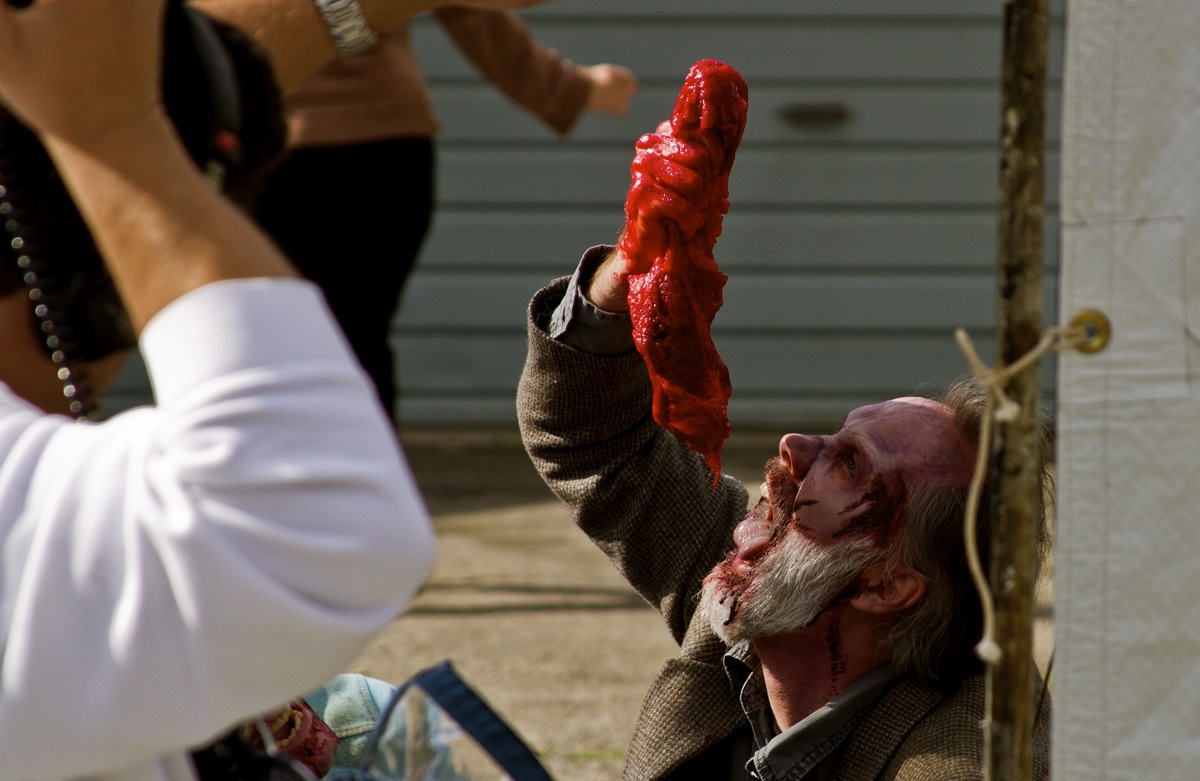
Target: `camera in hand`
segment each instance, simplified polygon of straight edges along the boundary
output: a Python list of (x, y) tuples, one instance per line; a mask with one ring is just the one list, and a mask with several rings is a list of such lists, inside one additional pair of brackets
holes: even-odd
[[(31, 299), (31, 316), (36, 318), (48, 353), (64, 370), (59, 373), (79, 385), (79, 365), (134, 346), (136, 338), (121, 300), (89, 231), (39, 139), (0, 104), (0, 213), (8, 240), (0, 243), (0, 294), (24, 285)], [(282, 98), (266, 55), (244, 34), (185, 5), (182, 0), (169, 0), (164, 16), (163, 102), (192, 160), (232, 199), (249, 208), (267, 171), (282, 152), (286, 134), (282, 110)], [(82, 397), (72, 409), (85, 415), (93, 405)], [(13, 7), (27, 7), (37, 0), (5, 0)]]

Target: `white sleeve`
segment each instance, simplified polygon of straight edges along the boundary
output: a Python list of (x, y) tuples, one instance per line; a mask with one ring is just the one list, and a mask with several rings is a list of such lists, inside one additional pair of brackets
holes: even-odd
[(199, 743), (235, 722), (312, 689), (346, 668), (373, 633), (399, 614), (431, 571), (434, 542), (428, 516), (385, 415), (312, 284), (294, 280), (240, 280), (205, 286), (167, 307), (145, 328), (141, 346), (157, 396), (157, 406), (125, 413), (101, 424), (80, 424), (0, 402), (0, 755), (6, 779), (64, 778), (126, 765)]

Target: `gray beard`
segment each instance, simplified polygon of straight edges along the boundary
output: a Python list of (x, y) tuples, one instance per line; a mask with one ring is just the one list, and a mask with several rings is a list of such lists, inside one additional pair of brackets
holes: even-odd
[(833, 545), (818, 545), (793, 529), (787, 531), (774, 549), (767, 551), (747, 577), (743, 578), (732, 571), (733, 553), (714, 568), (704, 581), (698, 613), (728, 646), (745, 640), (786, 634), (809, 626), (850, 586), (865, 567), (879, 559), (880, 553), (869, 538), (858, 537)]

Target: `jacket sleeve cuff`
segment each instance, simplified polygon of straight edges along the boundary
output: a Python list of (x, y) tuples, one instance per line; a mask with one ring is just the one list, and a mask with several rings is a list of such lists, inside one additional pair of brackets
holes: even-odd
[(585, 252), (561, 299), (552, 313), (546, 327), (547, 333), (553, 338), (587, 353), (599, 355), (615, 355), (634, 350), (631, 319), (629, 313), (615, 313), (600, 309), (587, 299), (583, 292), (583, 288), (612, 249), (612, 245), (596, 245)]

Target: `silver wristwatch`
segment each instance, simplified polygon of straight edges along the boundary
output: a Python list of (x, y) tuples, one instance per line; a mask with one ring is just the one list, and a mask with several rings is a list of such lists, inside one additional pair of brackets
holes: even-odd
[(359, 54), (374, 46), (377, 40), (377, 36), (363, 14), (358, 0), (314, 0), (315, 5), (321, 16), (334, 42), (336, 49), (343, 58)]

